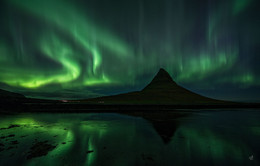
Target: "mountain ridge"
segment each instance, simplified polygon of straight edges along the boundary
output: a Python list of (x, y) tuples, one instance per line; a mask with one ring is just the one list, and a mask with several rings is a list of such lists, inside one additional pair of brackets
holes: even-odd
[(1, 89), (0, 90), (0, 97), (1, 99), (12, 98), (25, 98), (25, 96), (21, 94), (13, 92), (8, 91)]
[(138, 104), (136, 105), (145, 104), (152, 104), (173, 105), (206, 105), (210, 104), (211, 105), (216, 104), (214, 105), (229, 103), (225, 101), (217, 100), (202, 96), (186, 89), (178, 85), (172, 78), (167, 71), (161, 68), (149, 84), (139, 91), (115, 95), (111, 96), (107, 96), (89, 99), (83, 100), (85, 102), (93, 103), (116, 104)]

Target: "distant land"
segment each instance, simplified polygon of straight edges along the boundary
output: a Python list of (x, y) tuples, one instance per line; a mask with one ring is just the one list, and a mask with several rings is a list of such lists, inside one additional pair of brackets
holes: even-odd
[(95, 98), (84, 100), (78, 100), (81, 102), (93, 103), (114, 104), (135, 104), (140, 105), (145, 104), (152, 105), (150, 104), (169, 105), (202, 105), (206, 104), (207, 105), (212, 104), (210, 105), (221, 104), (231, 104), (231, 102), (217, 100), (202, 96), (198, 94), (192, 92), (178, 85), (165, 70), (161, 68), (153, 79), (143, 90), (139, 91), (122, 94)]
[(0, 89), (0, 99), (3, 100), (18, 99), (25, 98), (25, 96), (21, 94), (7, 91), (5, 90)]
[(215, 108), (260, 108), (260, 103), (247, 103), (219, 100), (208, 98), (190, 91), (178, 85), (165, 70), (161, 68), (149, 84), (140, 91), (131, 92), (122, 94), (94, 98), (82, 100), (48, 100), (27, 98), (21, 94), (0, 90), (0, 111), (28, 112), (75, 112), (112, 111), (139, 111), (137, 110), (150, 111), (165, 110), (167, 111), (175, 109), (206, 108), (214, 109)]

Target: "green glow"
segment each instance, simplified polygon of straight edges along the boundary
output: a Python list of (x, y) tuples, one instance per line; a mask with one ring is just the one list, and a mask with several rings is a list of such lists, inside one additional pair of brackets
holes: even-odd
[[(95, 158), (95, 154), (94, 153), (90, 153), (87, 157), (87, 161), (86, 165), (92, 165), (94, 161)], [(88, 143), (88, 149), (91, 150), (95, 149), (94, 145), (93, 144), (93, 140), (92, 139), (94, 138), (89, 138)]]
[(256, 135), (260, 136), (260, 126), (254, 126), (256, 127), (251, 127), (250, 129), (253, 134)]
[(234, 79), (234, 82), (239, 82), (239, 81), (243, 83), (250, 84), (252, 84), (254, 81), (254, 76), (251, 74), (249, 73), (238, 77)]
[(102, 74), (100, 79), (87, 79), (84, 84), (87, 85), (91, 86), (92, 85), (96, 85), (104, 83), (109, 83), (113, 81), (110, 81), (110, 79), (106, 77), (104, 73)]
[[(237, 120), (243, 120), (243, 122), (238, 124), (231, 123), (228, 121), (220, 124), (216, 119), (222, 122), (224, 115), (230, 115), (230, 112), (224, 113), (222, 111), (219, 116), (215, 113), (200, 113), (192, 115), (186, 119), (177, 119), (179, 124), (174, 135), (158, 135), (163, 128), (155, 128), (150, 122), (138, 117), (133, 117), (116, 114), (103, 114), (99, 113), (95, 114), (30, 114), (4, 115), (0, 117), (0, 128), (6, 128), (12, 125), (19, 125), (21, 126), (8, 129), (2, 129), (0, 133), (0, 137), (12, 134), (16, 135), (5, 140), (0, 139), (0, 143), (4, 145), (5, 150), (0, 152), (0, 157), (2, 165), (11, 165), (19, 159), (21, 165), (114, 165), (118, 166), (123, 165), (129, 166), (136, 165), (144, 165), (146, 157), (152, 158), (155, 165), (160, 165), (164, 163), (175, 165), (206, 165), (223, 165), (223, 163), (227, 163), (231, 165), (242, 165), (248, 161), (248, 156), (252, 154), (257, 155), (257, 149), (251, 147), (253, 146), (258, 147), (259, 127), (258, 112), (254, 111), (256, 116), (252, 116), (252, 112), (245, 111), (243, 115)], [(26, 159), (27, 153), (32, 145), (37, 141), (41, 142), (45, 141), (57, 147), (46, 155), (28, 160)], [(18, 140), (17, 148), (6, 150), (10, 142), (15, 140)], [(162, 137), (169, 136), (172, 140), (166, 144), (162, 141)], [(215, 122), (214, 125), (210, 124), (213, 118)], [(243, 111), (237, 111), (235, 117)], [(205, 122), (201, 122), (201, 118), (205, 118)], [(259, 163), (257, 157), (254, 162)], [(228, 118), (233, 119), (233, 117)]]
[(242, 73), (237, 75), (231, 76), (231, 77), (227, 79), (228, 78), (224, 79), (220, 79), (217, 81), (221, 83), (226, 82), (231, 82), (235, 84), (239, 84), (245, 87), (256, 84), (260, 84), (260, 80), (253, 74), (250, 72), (246, 72), (248, 73)]
[[(112, 7), (106, 7), (106, 11), (102, 11), (103, 1), (90, 2), (67, 0), (4, 0), (5, 9), (0, 14), (1, 21), (0, 36), (0, 82), (11, 86), (9, 90), (36, 93), (68, 90), (83, 89), (87, 91), (86, 98), (97, 94), (104, 95), (101, 91), (107, 92), (110, 86), (128, 87), (138, 88), (146, 85), (159, 68), (165, 68), (177, 83), (191, 86), (201, 86), (202, 82), (217, 88), (221, 84), (227, 83), (240, 87), (259, 86), (260, 82), (257, 64), (257, 53), (255, 49), (258, 44), (258, 33), (259, 25), (254, 18), (246, 18), (258, 12), (252, 6), (254, 0), (208, 1), (189, 10), (189, 4), (194, 2), (178, 0), (175, 3), (183, 5), (171, 5), (171, 0), (163, 0), (152, 6), (156, 8), (162, 5), (169, 4), (164, 8), (152, 11), (148, 4), (132, 1), (129, 9), (117, 8), (114, 2), (109, 3)], [(199, 6), (207, 10), (202, 10)]]
[[(244, 160), (243, 156), (245, 151), (247, 152), (250, 150), (246, 148), (248, 147), (242, 146), (244, 143), (234, 142), (234, 140), (222, 139), (221, 136), (217, 135), (211, 131), (207, 129), (202, 129), (198, 130), (193, 128), (189, 128), (184, 127), (180, 128), (179, 128), (176, 135), (178, 136), (179, 135), (183, 136), (186, 140), (179, 145), (177, 146), (184, 146), (184, 149), (191, 149), (195, 148), (196, 150), (196, 154), (192, 154), (192, 152), (186, 151), (184, 153), (185, 156), (196, 156), (199, 158), (207, 158), (207, 156), (211, 156), (212, 160), (213, 158), (214, 163), (216, 163), (227, 160), (232, 158), (232, 161), (236, 161), (238, 163), (242, 162)], [(236, 146), (236, 144), (241, 145), (241, 146)], [(180, 139), (178, 138), (176, 137), (176, 139)]]
[(182, 70), (181, 74), (177, 77), (177, 81), (183, 81), (187, 80), (188, 81), (193, 78), (196, 77), (198, 78), (196, 79), (203, 79), (208, 76), (212, 74), (214, 71), (219, 70), (225, 70), (227, 69), (234, 63), (237, 56), (237, 52), (232, 52), (228, 53), (222, 52), (224, 53), (220, 53), (213, 58), (207, 54), (200, 54), (199, 58), (196, 57), (198, 56), (193, 56), (196, 58), (190, 58), (188, 62), (188, 63), (182, 65), (181, 70)]
[(244, 10), (252, 1), (253, 0), (234, 0), (233, 13), (236, 14), (237, 14)]
[[(62, 69), (54, 71), (48, 72), (41, 71), (36, 68), (30, 69), (37, 71), (34, 73), (27, 73), (23, 69), (18, 69), (14, 71), (9, 71), (9, 75), (3, 74), (2, 77), (5, 83), (14, 86), (20, 86), (28, 88), (35, 88), (52, 83), (63, 83), (63, 86), (72, 81), (77, 81), (80, 76), (84, 77), (84, 81), (80, 84), (89, 86), (99, 84), (109, 83), (113, 81), (101, 70), (102, 60), (102, 56), (100, 48), (105, 49), (112, 52), (117, 59), (125, 58), (131, 55), (132, 51), (124, 42), (111, 33), (93, 24), (84, 14), (73, 8), (73, 5), (63, 1), (36, 1), (27, 0), (22, 2), (20, 1), (13, 0), (12, 3), (33, 14), (51, 24), (53, 24), (63, 31), (67, 33), (76, 43), (80, 47), (85, 51), (81, 52), (72, 47), (71, 43), (67, 43), (62, 37), (54, 33), (50, 30), (43, 34), (38, 36), (38, 47), (44, 55), (62, 65)], [(87, 66), (82, 67), (79, 63), (83, 61), (88, 62)], [(82, 76), (82, 70), (86, 69), (88, 71)], [(0, 49), (1, 53), (6, 54), (6, 50)], [(57, 9), (57, 5), (62, 7)], [(90, 60), (93, 63), (89, 63)], [(20, 70), (20, 72), (16, 71)]]

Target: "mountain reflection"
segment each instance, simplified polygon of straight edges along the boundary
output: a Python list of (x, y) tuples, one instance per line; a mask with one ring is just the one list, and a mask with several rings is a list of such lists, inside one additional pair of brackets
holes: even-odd
[(168, 144), (171, 140), (174, 135), (174, 134), (179, 126), (178, 121), (179, 118), (183, 118), (192, 115), (189, 113), (169, 112), (161, 113), (155, 112), (151, 113), (142, 113), (140, 116), (149, 121), (152, 125), (154, 129), (162, 139), (165, 144)]
[[(234, 125), (231, 119), (234, 115), (223, 112), (217, 113), (176, 113), (138, 113), (130, 115), (110, 114), (101, 113), (95, 114), (35, 114), (5, 115), (0, 117), (0, 156), (1, 164), (6, 165), (14, 165), (18, 162), (24, 165), (112, 165), (128, 166), (137, 165), (236, 165), (259, 165), (259, 153), (260, 145), (258, 141), (260, 138), (258, 131), (260, 125), (256, 115), (252, 116), (242, 114), (235, 119), (240, 122), (240, 125)], [(33, 154), (33, 158), (27, 159), (28, 154), (33, 151), (32, 147), (37, 149), (37, 145), (42, 145), (41, 148), (48, 145), (56, 148), (48, 149), (44, 152)], [(254, 161), (247, 158), (252, 155), (254, 156)]]

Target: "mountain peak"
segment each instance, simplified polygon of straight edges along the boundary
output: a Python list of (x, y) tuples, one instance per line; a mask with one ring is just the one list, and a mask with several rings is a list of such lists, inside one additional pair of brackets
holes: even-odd
[(190, 91), (182, 87), (175, 83), (171, 77), (168, 72), (161, 68), (152, 80), (144, 89), (140, 91), (132, 92), (110, 96), (96, 98), (87, 100), (90, 102), (96, 102), (103, 101), (109, 104), (150, 104), (155, 105), (153, 104), (164, 105), (162, 104), (171, 105), (210, 105), (223, 104), (223, 101), (214, 100), (200, 95)]
[(151, 89), (152, 87), (152, 89), (157, 88), (163, 86), (167, 84), (173, 85), (177, 85), (176, 84), (171, 77), (167, 71), (162, 68), (160, 68), (160, 69), (153, 79), (143, 90)]
[(158, 73), (157, 73), (153, 80), (164, 81), (170, 81), (173, 82), (171, 81), (175, 82), (173, 80), (167, 71), (162, 68), (161, 67)]

